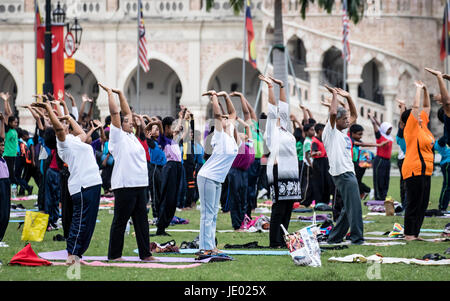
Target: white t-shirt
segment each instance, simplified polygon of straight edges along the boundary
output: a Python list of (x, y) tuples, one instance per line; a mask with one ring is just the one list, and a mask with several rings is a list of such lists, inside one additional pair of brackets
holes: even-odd
[(81, 188), (86, 188), (101, 184), (102, 182), (99, 170), (93, 151), (92, 146), (81, 141), (81, 139), (71, 134), (67, 134), (64, 142), (62, 142), (57, 139), (57, 151), (59, 156), (68, 166), (70, 174), (68, 181), (68, 187), (70, 195), (72, 195), (81, 192)]
[(355, 173), (354, 169), (354, 165), (352, 159), (352, 145), (350, 137), (347, 135), (348, 129), (341, 131), (338, 130), (335, 125), (334, 129), (332, 128), (329, 119), (326, 125), (322, 134), (322, 138), (324, 146), (326, 150), (329, 162), (330, 167), (329, 172), (331, 176), (337, 176), (349, 172)]
[(111, 180), (111, 187), (112, 189), (148, 186), (148, 173), (145, 149), (134, 134), (125, 132), (120, 128), (118, 128), (111, 124), (110, 129), (110, 138), (108, 147), (110, 152), (114, 158), (114, 165)]
[(223, 131), (219, 131), (215, 130), (211, 141), (211, 145), (213, 149), (211, 156), (201, 168), (198, 175), (218, 182), (223, 183), (232, 165), (234, 160), (238, 153), (238, 147), (235, 139)]

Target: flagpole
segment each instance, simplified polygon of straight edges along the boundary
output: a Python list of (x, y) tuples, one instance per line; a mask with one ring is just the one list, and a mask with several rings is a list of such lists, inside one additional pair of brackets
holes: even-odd
[(37, 24), (36, 15), (37, 5), (37, 0), (34, 0), (34, 23), (35, 33), (34, 37), (35, 51), (34, 66), (35, 71), (34, 75), (35, 79), (35, 92), (37, 95), (37, 46), (38, 48), (37, 41)]
[[(449, 15), (448, 17), (449, 5), (449, 1), (447, 0), (446, 3), (445, 11), (444, 16), (445, 14), (445, 21), (444, 19), (445, 25), (445, 52), (446, 50), (445, 57), (445, 73), (448, 74), (448, 62), (449, 64), (448, 57), (448, 50), (449, 52), (448, 45), (449, 41), (448, 32), (448, 23)], [(444, 81), (446, 82), (446, 88), (449, 89), (449, 85), (448, 81)]]
[(136, 95), (137, 105), (138, 107), (136, 111), (137, 112), (140, 114), (140, 88), (140, 68), (139, 51), (139, 47), (140, 33), (139, 29), (140, 23), (140, 16), (141, 6), (141, 2), (142, 1), (138, 0), (138, 4), (137, 25), (137, 74), (136, 91)]
[(242, 93), (244, 96), (244, 98), (246, 94), (245, 89), (245, 73), (246, 57), (247, 39), (246, 20), (247, 4), (247, 0), (244, 0), (245, 5), (244, 12), (244, 30), (243, 49), (242, 68)]
[[(347, 59), (347, 55), (348, 50), (346, 50), (344, 55), (343, 70), (343, 90), (346, 90), (346, 83)], [(345, 15), (346, 13), (347, 15), (347, 0), (344, 0)], [(346, 41), (344, 43), (344, 48), (346, 47), (345, 45)], [(348, 40), (348, 35), (347, 38)]]

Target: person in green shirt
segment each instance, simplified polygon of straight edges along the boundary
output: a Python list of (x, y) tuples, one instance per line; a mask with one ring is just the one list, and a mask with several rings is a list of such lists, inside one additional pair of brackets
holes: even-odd
[(5, 111), (4, 114), (5, 118), (3, 119), (5, 128), (5, 146), (3, 156), (8, 166), (9, 176), (11, 184), (17, 184), (15, 176), (15, 161), (17, 156), (18, 146), (18, 135), (17, 131), (18, 123), (18, 119), (15, 115), (14, 117), (9, 103), (10, 94), (1, 92), (0, 97), (4, 102), (4, 107)]

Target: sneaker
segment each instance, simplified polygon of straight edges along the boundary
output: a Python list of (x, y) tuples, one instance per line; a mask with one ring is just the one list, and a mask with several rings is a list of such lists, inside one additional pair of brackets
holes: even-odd
[(369, 200), (373, 200), (374, 198), (374, 189), (371, 189), (370, 193), (369, 194)]

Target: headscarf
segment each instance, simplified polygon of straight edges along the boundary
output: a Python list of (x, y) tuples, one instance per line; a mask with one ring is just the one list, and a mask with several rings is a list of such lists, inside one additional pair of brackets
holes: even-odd
[(388, 122), (383, 122), (380, 126), (379, 128), (381, 135), (385, 138), (390, 141), (393, 141), (393, 137), (390, 135), (388, 135), (386, 134), (389, 129), (392, 129), (392, 124)]

